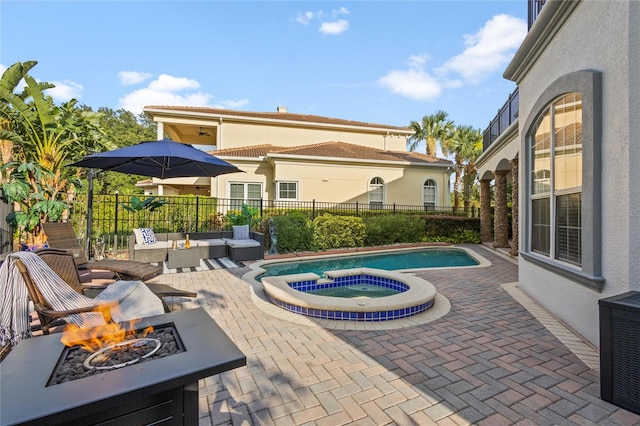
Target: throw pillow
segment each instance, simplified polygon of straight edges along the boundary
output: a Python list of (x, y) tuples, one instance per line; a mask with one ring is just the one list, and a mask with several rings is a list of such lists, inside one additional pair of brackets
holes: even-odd
[(242, 240), (249, 239), (249, 226), (247, 225), (244, 225), (240, 226), (233, 226), (233, 239), (236, 240)]
[(148, 245), (153, 244), (157, 242), (155, 235), (152, 229), (148, 228), (141, 228), (142, 238), (143, 236), (144, 245)]
[(140, 245), (144, 245), (144, 241), (141, 229), (139, 228), (135, 228), (134, 227), (133, 232), (135, 236), (136, 244)]

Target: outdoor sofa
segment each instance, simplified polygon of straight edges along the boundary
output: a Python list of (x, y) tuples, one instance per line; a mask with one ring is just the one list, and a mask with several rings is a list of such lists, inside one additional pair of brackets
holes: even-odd
[[(201, 259), (207, 259), (227, 257), (235, 261), (264, 259), (264, 234), (257, 232), (249, 232), (249, 238), (234, 239), (233, 231), (214, 231), (212, 232), (204, 232), (188, 233), (191, 246), (199, 248), (199, 255)], [(172, 249), (173, 241), (184, 243), (186, 239), (187, 233), (154, 233), (155, 242), (140, 245), (136, 240), (136, 234), (130, 235), (128, 242), (130, 260), (149, 262), (161, 262), (167, 260), (168, 251)]]

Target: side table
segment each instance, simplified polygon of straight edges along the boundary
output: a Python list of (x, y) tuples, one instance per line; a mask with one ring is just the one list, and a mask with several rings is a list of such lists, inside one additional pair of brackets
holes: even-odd
[(200, 252), (198, 247), (192, 247), (188, 248), (174, 249), (169, 249), (168, 254), (167, 267), (170, 269), (184, 268), (191, 267), (196, 267), (200, 266)]

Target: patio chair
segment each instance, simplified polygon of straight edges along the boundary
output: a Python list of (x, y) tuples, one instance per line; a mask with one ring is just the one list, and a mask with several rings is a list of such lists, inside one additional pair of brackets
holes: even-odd
[[(31, 252), (19, 252), (9, 255), (0, 269), (0, 274), (3, 290), (0, 296), (0, 304), (3, 308), (1, 328), (2, 343), (9, 341), (15, 345), (20, 339), (31, 336), (28, 320), (28, 298), (32, 301), (40, 322), (40, 326), (43, 334), (49, 334), (51, 326), (56, 325), (59, 318), (82, 327), (95, 326), (114, 321), (120, 322), (155, 315), (162, 314), (164, 310), (161, 300), (156, 296), (140, 281), (121, 281), (110, 286), (93, 299), (80, 294), (52, 270), (43, 259)], [(118, 305), (118, 310), (112, 309)]]
[[(99, 293), (116, 280), (112, 278), (108, 283), (101, 279), (99, 284), (86, 283), (82, 282), (80, 275), (75, 263), (75, 259), (72, 253), (66, 250), (54, 248), (39, 249), (35, 252), (50, 268), (77, 292), (91, 297), (95, 297)], [(166, 312), (170, 311), (169, 307), (164, 299), (166, 297), (185, 297), (192, 298), (197, 297), (197, 293), (189, 291), (177, 289), (166, 284), (145, 282), (145, 285), (157, 296), (161, 299)]]

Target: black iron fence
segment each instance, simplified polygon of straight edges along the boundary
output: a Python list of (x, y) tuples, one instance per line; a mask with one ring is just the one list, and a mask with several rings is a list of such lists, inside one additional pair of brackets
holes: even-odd
[(543, 7), (547, 0), (528, 0), (528, 29), (530, 30)]
[[(166, 203), (153, 211), (146, 209), (130, 211), (132, 197), (138, 197), (141, 201), (150, 197), (135, 195), (111, 194), (94, 196), (90, 235), (92, 240), (91, 249), (95, 250), (95, 241), (111, 252), (126, 251), (128, 238), (134, 228), (146, 227), (153, 228), (155, 233), (170, 232), (205, 232), (231, 228), (226, 216), (231, 212), (238, 212), (244, 203), (254, 209), (255, 216), (260, 219), (294, 210), (305, 213), (312, 220), (316, 217), (325, 213), (340, 215), (368, 216), (385, 214), (456, 215), (478, 217), (480, 212), (476, 207), (467, 209), (448, 207), (393, 204), (379, 204), (356, 202), (337, 203), (333, 202), (304, 201), (242, 200), (190, 195), (178, 196), (161, 196), (154, 199)], [(74, 225), (78, 239), (85, 242), (87, 234), (87, 201), (85, 196), (79, 195), (72, 204), (70, 219)]]

